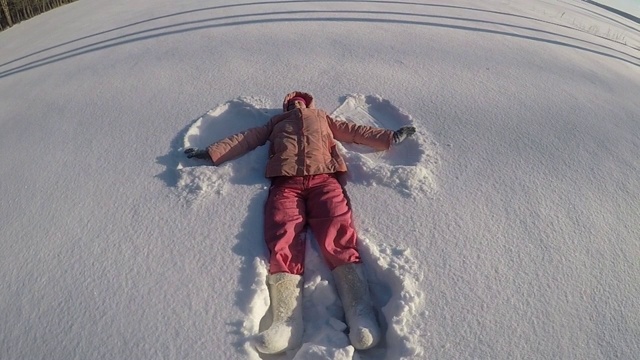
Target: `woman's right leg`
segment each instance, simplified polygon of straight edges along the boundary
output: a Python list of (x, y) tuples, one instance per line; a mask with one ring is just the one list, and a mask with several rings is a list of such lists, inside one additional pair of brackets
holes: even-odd
[(381, 331), (375, 316), (375, 311), (370, 296), (368, 285), (357, 247), (357, 237), (353, 224), (351, 208), (344, 189), (333, 175), (321, 175), (314, 178), (316, 186), (311, 187), (309, 198), (309, 223), (320, 245), (325, 258), (332, 272), (335, 282), (337, 291), (345, 312), (345, 319), (349, 329), (349, 338), (353, 346), (359, 350), (369, 349), (377, 344), (381, 337)]
[(253, 340), (254, 345), (259, 352), (267, 354), (275, 354), (299, 347), (302, 341), (304, 329), (302, 310), (302, 276), (305, 250), (304, 227), (305, 220), (304, 216), (305, 207), (301, 197), (302, 183), (298, 178), (283, 178), (273, 179), (265, 207), (264, 232), (266, 242), (270, 252), (270, 266), (267, 281), (271, 303), (272, 323), (269, 328), (256, 335)]
[(274, 274), (282, 272), (299, 275), (304, 272), (305, 238), (305, 203), (302, 198), (303, 186), (302, 177), (282, 177), (273, 179), (265, 207), (264, 230), (265, 240), (270, 253), (270, 266), (269, 273)]

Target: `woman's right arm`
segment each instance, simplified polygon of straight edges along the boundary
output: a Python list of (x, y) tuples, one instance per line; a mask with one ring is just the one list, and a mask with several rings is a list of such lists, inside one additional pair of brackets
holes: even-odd
[(259, 146), (264, 145), (268, 140), (273, 127), (272, 120), (271, 120), (264, 125), (259, 127), (251, 128), (240, 133), (235, 134), (214, 143), (207, 147), (207, 153), (216, 166), (225, 162), (239, 157), (253, 150)]

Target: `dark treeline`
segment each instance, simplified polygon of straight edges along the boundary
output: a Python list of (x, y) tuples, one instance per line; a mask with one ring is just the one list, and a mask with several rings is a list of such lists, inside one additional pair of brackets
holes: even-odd
[(65, 4), (72, 2), (76, 0), (0, 0), (0, 31), (8, 28), (20, 22), (28, 19), (47, 11)]

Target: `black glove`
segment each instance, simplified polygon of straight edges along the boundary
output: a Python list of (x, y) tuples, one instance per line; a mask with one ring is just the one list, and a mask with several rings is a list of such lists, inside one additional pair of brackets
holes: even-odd
[(184, 150), (184, 152), (188, 158), (194, 158), (206, 160), (211, 158), (210, 157), (207, 151), (208, 150), (204, 150), (196, 148), (188, 148)]
[(416, 131), (415, 127), (411, 126), (406, 126), (394, 131), (393, 136), (393, 144), (397, 144), (401, 142), (415, 133)]

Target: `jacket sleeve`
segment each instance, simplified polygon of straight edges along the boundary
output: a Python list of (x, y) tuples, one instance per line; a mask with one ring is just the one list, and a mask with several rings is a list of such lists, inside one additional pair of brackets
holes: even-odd
[(259, 127), (251, 128), (240, 133), (235, 134), (214, 143), (207, 147), (208, 154), (215, 165), (219, 165), (225, 162), (239, 157), (253, 150), (259, 146), (264, 145), (268, 140), (273, 126), (271, 120), (266, 124)]
[(331, 130), (335, 139), (341, 142), (361, 144), (368, 146), (378, 151), (387, 150), (391, 147), (393, 136), (393, 131), (364, 125), (360, 125), (342, 120), (336, 120), (327, 115), (326, 117)]

